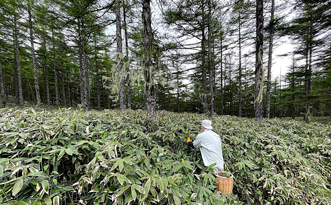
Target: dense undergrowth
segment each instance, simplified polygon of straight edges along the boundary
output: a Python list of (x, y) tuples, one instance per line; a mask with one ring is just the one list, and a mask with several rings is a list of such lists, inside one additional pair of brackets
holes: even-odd
[(224, 116), (212, 118), (214, 130), (222, 136), (224, 158), (229, 169), (234, 176), (234, 187), (232, 196), (222, 196), (216, 190), (216, 182), (212, 168), (203, 166), (199, 151), (189, 150), (185, 142), (189, 134), (193, 140), (200, 131), (200, 122), (206, 116), (198, 114), (175, 113), (160, 111), (155, 122), (151, 122), (143, 110), (121, 112), (117, 110), (93, 111), (86, 112), (67, 109), (49, 110), (32, 108), (20, 109), (6, 108), (0, 110), (0, 204), (156, 204), (305, 204), (331, 204), (331, 167), (330, 163), (331, 147), (331, 125), (315, 123), (307, 124), (295, 121), (287, 121), (275, 119), (267, 120), (260, 124), (256, 124), (253, 119)]

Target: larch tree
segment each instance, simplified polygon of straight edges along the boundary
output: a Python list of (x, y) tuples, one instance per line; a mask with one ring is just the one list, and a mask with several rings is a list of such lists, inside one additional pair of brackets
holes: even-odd
[(31, 48), (31, 52), (32, 62), (34, 77), (35, 88), (36, 96), (37, 107), (39, 107), (41, 104), (40, 92), (38, 78), (38, 73), (36, 60), (34, 42), (34, 31), (33, 24), (32, 13), (33, 1), (29, 2), (28, 2), (27, 8), (28, 6), (28, 15), (29, 29)]
[(19, 40), (18, 36), (19, 36), (18, 22), (18, 18), (15, 13), (13, 16), (14, 20), (13, 35), (14, 53), (14, 66), (15, 70), (16, 88), (16, 92), (17, 104), (21, 107), (23, 107), (24, 104), (23, 95), (22, 81), (21, 74), (21, 65), (19, 47)]
[(275, 26), (275, 18), (274, 14), (275, 10), (275, 0), (271, 0), (272, 4), (271, 5), (271, 14), (269, 26), (269, 43), (268, 58), (267, 77), (266, 104), (266, 118), (269, 119), (270, 117), (270, 106), (271, 98), (270, 100), (271, 90), (271, 77), (272, 63), (273, 45), (274, 34)]
[(1, 103), (3, 107), (6, 107), (6, 99), (4, 85), (3, 75), (2, 68), (2, 50), (0, 50), (0, 101), (2, 101), (2, 103)]
[(212, 22), (212, 0), (208, 0), (208, 21), (207, 25), (208, 31), (208, 38), (207, 36), (208, 44), (208, 59), (209, 77), (209, 82), (210, 98), (210, 102), (209, 107), (210, 105), (209, 115), (210, 117), (214, 117), (214, 111), (215, 113), (214, 106), (214, 77), (213, 79), (214, 72), (213, 55), (214, 55), (212, 47), (212, 25), (213, 27)]
[(119, 74), (119, 84), (120, 82), (119, 89), (119, 94), (120, 108), (123, 112), (126, 108), (125, 97), (125, 75), (121, 73), (126, 73), (123, 67), (123, 61), (122, 42), (122, 19), (121, 12), (122, 4), (121, 0), (116, 0), (115, 10), (116, 20), (116, 33), (117, 53), (117, 64), (118, 62), (117, 70)]
[(263, 68), (263, 27), (264, 20), (263, 13), (263, 0), (256, 0), (256, 54), (255, 61), (256, 59), (255, 66), (255, 118), (256, 122), (262, 122), (263, 120), (263, 77), (264, 73)]
[(144, 32), (143, 36), (144, 48), (144, 67), (145, 91), (145, 104), (146, 102), (147, 115), (152, 117), (153, 119), (156, 115), (156, 111), (155, 92), (155, 86), (153, 80), (153, 67), (152, 62), (153, 50), (152, 46), (153, 38), (153, 33), (151, 23), (151, 0), (143, 0), (142, 3), (142, 12), (143, 28)]

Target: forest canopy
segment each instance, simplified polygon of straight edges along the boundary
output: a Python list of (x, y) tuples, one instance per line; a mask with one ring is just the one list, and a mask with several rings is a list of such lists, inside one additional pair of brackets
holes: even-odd
[[(1, 106), (24, 106), (28, 105), (66, 107), (78, 107), (86, 110), (93, 109), (146, 109), (149, 114), (154, 116), (157, 110), (166, 110), (178, 112), (194, 112), (225, 115), (236, 115), (240, 117), (303, 117), (307, 123), (310, 116), (330, 116), (331, 105), (330, 76), (331, 51), (330, 28), (330, 15), (331, 3), (327, 1), (298, 0), (294, 1), (261, 1), (241, 0), (237, 1), (189, 0), (166, 1), (98, 0), (1, 0), (0, 5), (0, 94)], [(286, 38), (295, 48), (293, 52), (284, 51), (283, 55), (292, 58), (292, 64), (287, 68), (288, 72), (280, 76), (272, 73), (272, 66), (282, 59), (272, 52), (283, 43)]]

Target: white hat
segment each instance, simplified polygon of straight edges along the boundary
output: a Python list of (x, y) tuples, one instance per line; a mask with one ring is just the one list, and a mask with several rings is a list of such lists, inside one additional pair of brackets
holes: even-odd
[(201, 125), (207, 129), (213, 129), (211, 125), (213, 123), (209, 120), (203, 120), (201, 123)]

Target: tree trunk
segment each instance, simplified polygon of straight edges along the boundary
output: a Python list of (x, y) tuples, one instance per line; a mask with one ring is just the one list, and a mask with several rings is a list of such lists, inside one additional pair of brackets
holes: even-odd
[(267, 82), (267, 86), (266, 107), (266, 116), (268, 120), (270, 117), (270, 106), (271, 98), (270, 100), (271, 88), (271, 78), (272, 60), (273, 46), (274, 28), (274, 20), (275, 0), (272, 0), (271, 14), (270, 27), (270, 31), (269, 46), (268, 67)]
[(180, 91), (179, 82), (180, 84), (179, 79), (179, 67), (177, 63), (177, 61), (175, 66), (175, 62), (173, 59), (172, 61), (173, 67), (176, 68), (176, 77), (177, 93), (177, 98), (176, 96), (177, 100), (176, 98), (177, 102), (177, 111), (179, 114), (180, 110)]
[(205, 16), (204, 7), (204, 3), (203, 1), (202, 10), (202, 25), (201, 29), (202, 35), (201, 45), (202, 69), (202, 77), (203, 93), (203, 97), (202, 95), (203, 101), (202, 99), (203, 107), (203, 113), (207, 113), (207, 98), (206, 93), (207, 89), (206, 84), (206, 73), (205, 56), (205, 50), (206, 52), (205, 44), (206, 40), (205, 33)]
[(311, 80), (312, 70), (311, 66), (312, 58), (312, 43), (309, 43), (308, 46), (307, 50), (306, 65), (306, 73), (305, 78), (306, 86), (305, 84), (306, 94), (305, 111), (305, 122), (308, 123), (310, 122), (311, 108), (310, 102), (311, 88)]
[(239, 10), (239, 74), (238, 78), (239, 82), (239, 112), (238, 114), (240, 118), (242, 115), (242, 80), (241, 82), (242, 76), (242, 69), (241, 48), (241, 15)]
[(263, 14), (263, 0), (256, 0), (256, 58), (255, 79), (255, 118), (256, 122), (262, 122), (263, 118), (263, 87), (263, 60), (262, 62), (263, 54), (263, 25), (264, 21)]
[(67, 106), (66, 99), (65, 84), (65, 75), (63, 67), (64, 69), (64, 65), (62, 68), (61, 74), (62, 78), (62, 90), (63, 104), (65, 107)]
[[(90, 102), (90, 97), (89, 80), (89, 62), (87, 56), (87, 54), (85, 48), (85, 42), (84, 45), (83, 50), (84, 58), (83, 56), (84, 64), (83, 62), (84, 68), (84, 76), (85, 78), (84, 83), (85, 97), (86, 105), (86, 109), (84, 110), (88, 111), (90, 108), (91, 107)], [(85, 34), (84, 35), (85, 37)]]
[(98, 57), (97, 44), (97, 40), (95, 34), (94, 37), (94, 46), (95, 54), (94, 58), (95, 64), (96, 80), (96, 84), (97, 100), (97, 109), (100, 110), (101, 110), (101, 103), (100, 86), (100, 79), (98, 63)]
[(48, 71), (47, 64), (47, 54), (46, 37), (44, 33), (43, 38), (43, 44), (45, 48), (45, 50), (43, 54), (43, 65), (45, 72), (45, 78), (46, 90), (47, 106), (50, 106), (50, 100), (49, 83)]
[[(231, 60), (229, 60), (229, 68), (228, 66), (229, 70), (229, 86), (231, 90), (232, 88), (232, 69)], [(229, 114), (232, 115), (232, 111), (233, 99), (233, 92), (230, 91), (230, 97), (229, 101), (230, 99), (229, 108)]]
[[(123, 17), (124, 25), (125, 43), (126, 56), (125, 61), (127, 62), (129, 59), (128, 35), (127, 27), (126, 16), (126, 5), (123, 5)], [(127, 93), (127, 108), (130, 109), (131, 109), (131, 88), (130, 79), (130, 75), (129, 73), (130, 69), (131, 68), (127, 67), (127, 71), (128, 73), (126, 77)], [(125, 4), (127, 4), (127, 1), (125, 0), (122, 2)]]
[(54, 74), (55, 88), (55, 102), (56, 106), (59, 106), (59, 99), (58, 82), (57, 70), (56, 66), (57, 67), (56, 57), (55, 42), (54, 33), (52, 30), (52, 34), (53, 48), (53, 70)]
[(221, 72), (220, 70), (221, 74), (221, 76), (220, 83), (221, 81), (220, 90), (220, 114), (222, 115), (224, 114), (223, 103), (223, 44), (222, 46), (223, 42), (223, 38), (221, 36)]
[(211, 14), (211, 0), (208, 0), (208, 60), (209, 74), (209, 78), (210, 96), (210, 111), (209, 115), (210, 117), (214, 117), (214, 94), (213, 87), (214, 89), (213, 82), (213, 72), (212, 53), (212, 48), (211, 29), (211, 19), (212, 21)]
[(85, 38), (84, 33), (85, 35), (84, 28), (84, 23), (82, 19), (78, 19), (78, 38), (79, 56), (79, 60), (80, 76), (81, 82), (80, 87), (81, 107), (86, 111), (88, 111), (88, 100), (87, 83), (86, 74), (87, 74), (86, 70), (87, 70), (86, 66), (85, 55), (85, 44), (84, 42)]
[[(274, 97), (274, 101), (273, 110), (273, 118), (277, 117), (276, 116), (276, 102), (277, 98), (276, 97)], [(276, 96), (277, 92), (277, 84), (275, 83), (274, 91), (274, 95), (275, 96)]]
[(33, 66), (34, 76), (35, 89), (36, 95), (37, 106), (38, 108), (41, 104), (40, 93), (38, 79), (38, 74), (36, 62), (34, 46), (34, 35), (32, 23), (31, 5), (32, 4), (28, 3), (28, 7), (29, 25), (30, 34), (31, 50), (32, 62)]
[(153, 72), (151, 68), (152, 65), (151, 58), (153, 50), (152, 49), (152, 44), (153, 36), (151, 24), (151, 10), (150, 6), (151, 0), (143, 0), (143, 8), (142, 15), (144, 31), (143, 41), (144, 41), (145, 56), (144, 71), (144, 75), (146, 83), (145, 90), (145, 98), (147, 111), (147, 115), (152, 117), (152, 119), (154, 119), (156, 115), (156, 106), (154, 88), (155, 87), (152, 77), (153, 79)]
[(15, 15), (14, 17), (14, 51), (15, 67), (17, 79), (17, 91), (18, 97), (17, 102), (18, 106), (23, 107), (24, 103), (23, 96), (22, 82), (21, 77), (21, 71), (20, 62), (19, 49), (18, 34), (17, 23), (17, 19)]
[(291, 115), (293, 120), (295, 120), (295, 80), (294, 76), (295, 68), (295, 60), (293, 55), (292, 71), (291, 86), (291, 93), (292, 91), (291, 96), (292, 100), (291, 105)]
[(5, 95), (3, 75), (2, 68), (2, 55), (0, 50), (0, 99), (2, 102), (2, 106), (5, 107), (6, 107), (6, 99)]
[(122, 33), (121, 16), (121, 0), (116, 0), (115, 12), (116, 14), (116, 32), (117, 52), (117, 56), (118, 66), (117, 68), (119, 76), (120, 83), (119, 92), (120, 107), (121, 111), (122, 111), (126, 110), (125, 97), (125, 76), (123, 70), (122, 43), (122, 36), (121, 31)]

